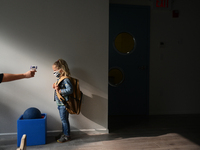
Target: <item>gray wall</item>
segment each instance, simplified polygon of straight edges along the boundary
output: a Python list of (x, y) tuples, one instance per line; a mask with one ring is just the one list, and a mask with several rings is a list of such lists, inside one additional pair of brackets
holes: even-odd
[[(199, 69), (200, 61), (199, 57), (200, 55), (200, 48), (199, 44), (200, 36), (199, 37), (200, 31), (200, 8), (199, 10), (200, 1), (196, 0), (186, 1), (188, 0), (175, 0), (172, 4), (172, 8), (180, 11), (179, 18), (172, 18), (172, 11), (166, 11), (152, 10), (151, 16), (151, 44), (150, 79), (150, 112), (158, 114), (183, 114), (200, 113), (200, 67)], [(165, 46), (163, 48), (159, 46), (159, 42), (164, 42)]]
[[(199, 10), (200, 1), (196, 0), (186, 1), (188, 0), (173, 0), (171, 10), (158, 10), (154, 8), (154, 2), (157, 0), (124, 0), (110, 0), (110, 3), (123, 4), (142, 5), (146, 5), (151, 6), (150, 31), (150, 100), (150, 114), (189, 114), (200, 113), (200, 91), (200, 58), (199, 60), (200, 52), (200, 48), (199, 44), (200, 38), (199, 33), (200, 35), (200, 8)], [(179, 18), (172, 18), (172, 10), (179, 10)], [(164, 46), (160, 46), (160, 42), (164, 42)]]
[(80, 80), (81, 90), (84, 92), (82, 110), (80, 115), (70, 115), (71, 130), (102, 130), (107, 132), (108, 125), (107, 121), (108, 97), (107, 92), (108, 48), (108, 18), (109, 4), (107, 0), (83, 0), (78, 0), (74, 1), (70, 0), (50, 0), (46, 1), (40, 0), (29, 1), (25, 0), (20, 0), (16, 1), (10, 0), (0, 0), (0, 49), (1, 53), (0, 58), (0, 72), (9, 73), (22, 73), (28, 71), (31, 65), (38, 65), (38, 71), (34, 78), (0, 84), (0, 134), (17, 132), (17, 120), (28, 107), (37, 107), (43, 113), (47, 113), (47, 131), (54, 131), (61, 130), (61, 124), (56, 104), (53, 100), (53, 92), (52, 85), (56, 79), (53, 75), (52, 65), (57, 59), (62, 58), (66, 60), (71, 70), (72, 75)]

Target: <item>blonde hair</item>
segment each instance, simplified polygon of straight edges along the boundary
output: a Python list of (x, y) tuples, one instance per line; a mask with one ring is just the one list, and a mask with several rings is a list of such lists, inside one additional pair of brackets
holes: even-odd
[(70, 76), (71, 74), (70, 73), (70, 69), (69, 71), (68, 65), (66, 61), (62, 59), (58, 59), (56, 62), (55, 61), (53, 65), (55, 65), (58, 69), (62, 69), (63, 71), (61, 75), (62, 76)]

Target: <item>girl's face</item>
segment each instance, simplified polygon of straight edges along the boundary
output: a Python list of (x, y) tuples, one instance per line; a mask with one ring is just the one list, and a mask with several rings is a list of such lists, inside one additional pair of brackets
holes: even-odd
[(54, 72), (60, 70), (55, 66), (57, 65), (52, 65), (52, 68)]
[(61, 76), (62, 70), (63, 69), (58, 69), (55, 64), (54, 66), (53, 64), (52, 68), (54, 72), (53, 74), (58, 78)]

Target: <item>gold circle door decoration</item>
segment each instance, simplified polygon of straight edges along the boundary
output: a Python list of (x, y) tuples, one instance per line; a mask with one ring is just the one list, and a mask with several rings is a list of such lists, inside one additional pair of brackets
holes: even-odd
[(122, 83), (124, 79), (124, 75), (122, 71), (120, 69), (116, 68), (112, 68), (111, 70), (110, 68), (109, 75), (109, 84), (112, 86), (117, 86)]
[(135, 48), (135, 38), (130, 34), (126, 32), (121, 32), (123, 33), (118, 34), (116, 38), (115, 37), (114, 45), (117, 50), (121, 53), (124, 54), (128, 54), (134, 50)]

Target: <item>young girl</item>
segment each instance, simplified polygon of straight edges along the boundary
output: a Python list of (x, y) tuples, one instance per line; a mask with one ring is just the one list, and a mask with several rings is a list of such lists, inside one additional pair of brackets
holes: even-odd
[[(57, 142), (61, 143), (66, 142), (70, 140), (70, 129), (69, 118), (69, 114), (66, 109), (63, 103), (59, 100), (57, 96), (56, 91), (60, 93), (62, 97), (64, 97), (67, 102), (68, 100), (68, 95), (71, 94), (72, 94), (73, 90), (72, 85), (69, 79), (70, 78), (65, 78), (59, 85), (59, 86), (54, 83), (53, 85), (53, 89), (55, 89), (55, 92), (54, 101), (56, 101), (58, 108), (60, 116), (62, 123), (62, 129), (63, 133), (60, 138), (58, 138)], [(65, 60), (61, 59), (58, 59), (52, 66), (52, 68), (54, 72), (53, 74), (57, 77), (57, 81), (58, 81), (60, 77), (65, 76), (70, 76), (70, 72), (67, 64)]]

